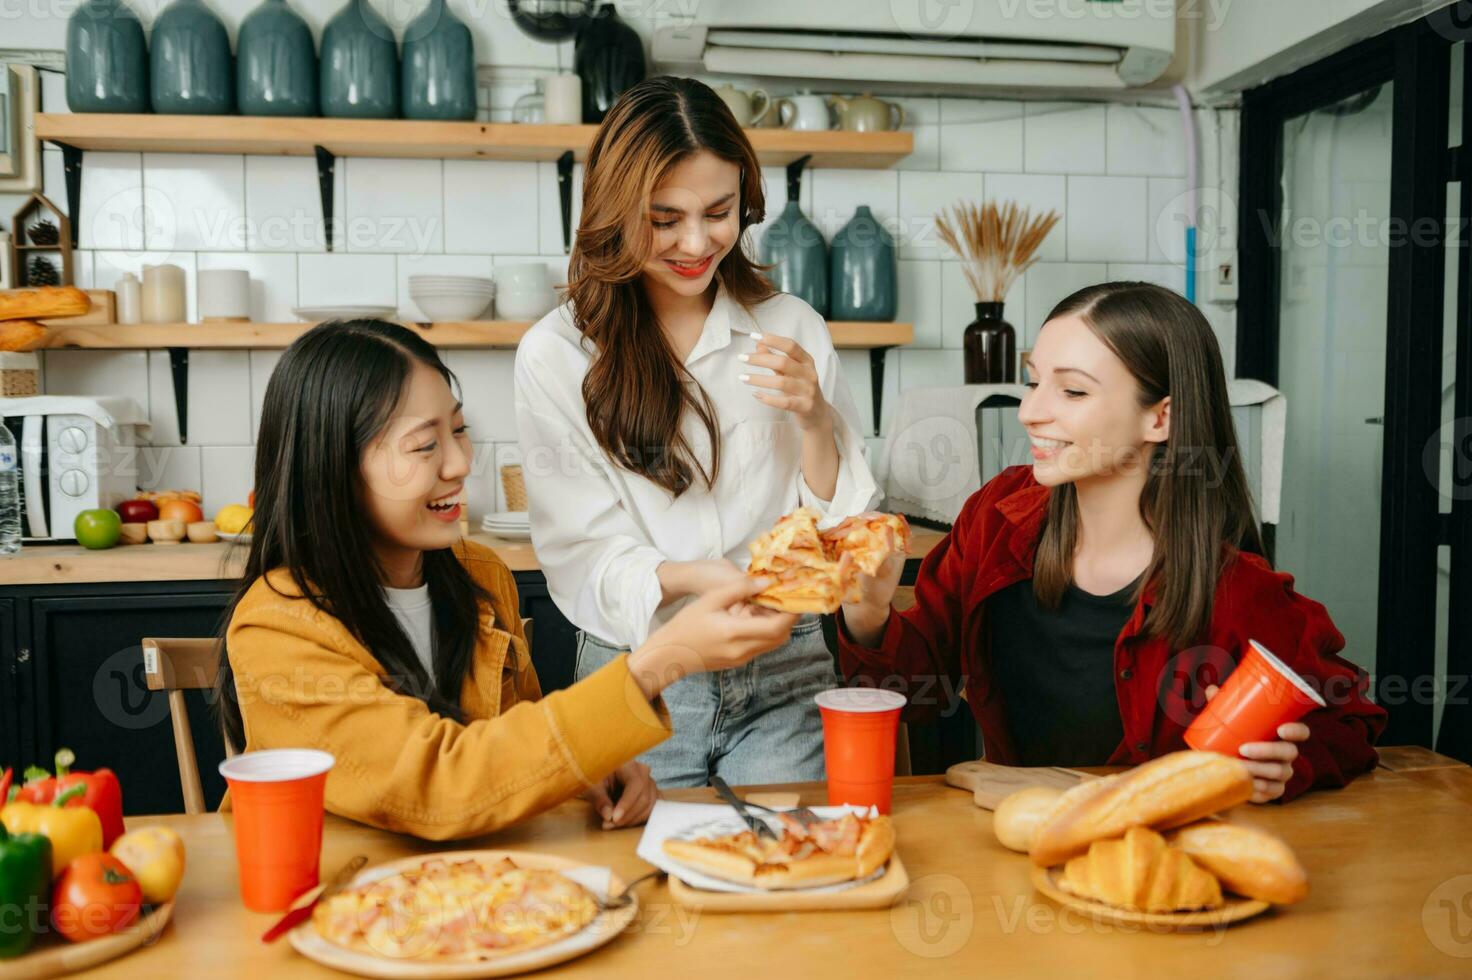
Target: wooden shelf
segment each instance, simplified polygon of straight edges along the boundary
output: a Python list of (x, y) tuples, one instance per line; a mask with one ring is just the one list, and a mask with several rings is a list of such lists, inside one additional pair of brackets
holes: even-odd
[[(183, 348), (188, 349), (283, 349), (313, 325), (308, 323), (113, 324), (70, 327), (54, 320), (44, 349), (91, 349), (98, 350)], [(515, 348), (532, 323), (523, 321), (479, 321), (405, 324), (441, 349)], [(869, 349), (905, 345), (913, 340), (913, 324), (869, 322), (833, 322), (829, 324), (835, 347), (842, 349)]]
[[(319, 147), (338, 157), (458, 158), (553, 161), (569, 150), (579, 161), (585, 156), (597, 127), (592, 125), (567, 125), (314, 118), (140, 114), (41, 114), (35, 116), (36, 137), (82, 150), (191, 153), (313, 156)], [(781, 129), (752, 129), (746, 131), (763, 165), (784, 165), (811, 154), (810, 166), (879, 169), (891, 167), (913, 151), (913, 133), (906, 131), (860, 133), (839, 131), (804, 132)]]

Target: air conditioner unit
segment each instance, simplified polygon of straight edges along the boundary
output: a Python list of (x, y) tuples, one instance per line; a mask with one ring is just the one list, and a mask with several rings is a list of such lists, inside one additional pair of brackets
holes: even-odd
[(670, 15), (673, 22), (656, 28), (652, 49), (653, 60), (664, 70), (857, 83), (899, 83), (940, 88), (1124, 89), (1152, 83), (1168, 69), (1176, 48), (1175, 0), (695, 0), (693, 13)]

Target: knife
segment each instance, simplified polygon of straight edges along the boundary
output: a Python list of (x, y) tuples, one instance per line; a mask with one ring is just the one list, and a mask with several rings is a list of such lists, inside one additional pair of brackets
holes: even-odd
[(317, 903), (341, 891), (363, 867), (368, 860), (366, 855), (357, 855), (349, 860), (327, 883), (320, 888), (317, 895), (305, 905), (291, 909), (260, 938), (263, 943), (271, 943), (308, 918)]
[(748, 826), (758, 838), (765, 837), (776, 840), (777, 835), (766, 822), (748, 811), (744, 802), (734, 792), (724, 779), (718, 776), (711, 776), (711, 783), (723, 800), (734, 808)]

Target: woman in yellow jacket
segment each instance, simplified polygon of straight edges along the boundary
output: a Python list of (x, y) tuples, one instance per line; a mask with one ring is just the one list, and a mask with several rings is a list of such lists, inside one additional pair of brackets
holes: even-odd
[(785, 643), (795, 619), (744, 602), (763, 585), (745, 582), (711, 593), (672, 620), (637, 649), (563, 691), (542, 696), (521, 625), (514, 577), (492, 551), (460, 539), (460, 498), (472, 453), (455, 380), (431, 346), (412, 331), (378, 320), (319, 325), (289, 347), (271, 377), (264, 400), (255, 467), (256, 507), (243, 585), (226, 620), (217, 703), (227, 739), (246, 750), (304, 746), (328, 750), (338, 759), (325, 787), (327, 810), (375, 826), (439, 841), (488, 833), (582, 793), (601, 814), (605, 828), (643, 822), (658, 795), (648, 769), (633, 758), (672, 734), (660, 690), (687, 674), (736, 666)]

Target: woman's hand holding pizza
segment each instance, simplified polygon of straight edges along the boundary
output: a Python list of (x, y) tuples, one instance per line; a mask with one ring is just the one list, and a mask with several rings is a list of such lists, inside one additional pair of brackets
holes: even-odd
[(764, 653), (781, 646), (788, 640), (798, 615), (782, 613), (751, 604), (748, 600), (765, 589), (770, 582), (741, 574), (739, 579), (712, 589), (681, 610), (676, 616), (650, 636), (647, 641), (629, 656), (629, 671), (644, 694), (651, 702), (666, 686), (688, 675), (737, 667)]
[(860, 602), (844, 603), (842, 609), (842, 626), (853, 640), (863, 646), (874, 647), (879, 644), (891, 611), (891, 605), (902, 575), (907, 557), (903, 551), (895, 551), (890, 553), (873, 576), (859, 572), (857, 578), (861, 592)]
[(746, 364), (771, 369), (772, 375), (741, 374), (739, 380), (756, 388), (752, 395), (765, 404), (792, 412), (803, 431), (819, 430), (832, 425), (832, 415), (823, 394), (813, 358), (793, 339), (771, 334), (754, 334), (758, 344), (755, 352), (739, 357)]

